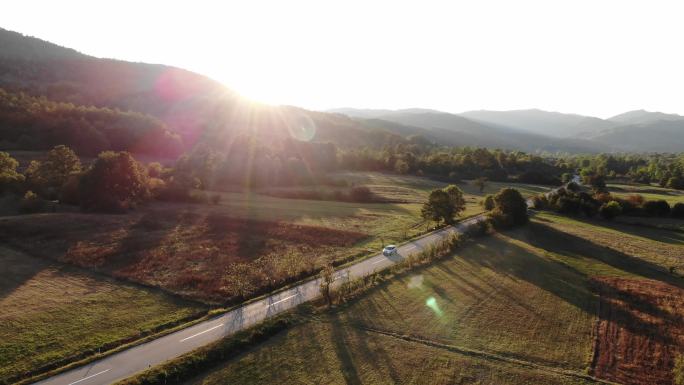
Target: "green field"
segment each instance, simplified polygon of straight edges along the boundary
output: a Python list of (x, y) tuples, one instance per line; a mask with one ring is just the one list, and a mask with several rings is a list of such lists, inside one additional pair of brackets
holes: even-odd
[(30, 370), (118, 341), (139, 337), (141, 332), (203, 313), (206, 309), (202, 306), (172, 298), (165, 294), (89, 274), (79, 270), (25, 255), (2, 247), (0, 253), (0, 335), (0, 381)]
[(592, 350), (599, 300), (594, 288), (595, 280), (615, 279), (643, 283), (647, 289), (651, 282), (662, 282), (679, 287), (683, 282), (666, 271), (676, 255), (665, 252), (684, 254), (681, 233), (647, 228), (639, 236), (622, 227), (630, 226), (605, 222), (588, 222), (545, 213), (536, 216), (527, 227), (472, 241), (453, 257), (397, 277), (331, 314), (321, 316), (276, 337), (254, 349), (195, 379), (192, 384), (269, 383), (276, 381), (295, 383), (480, 383), (486, 384), (579, 383), (592, 365)]
[(612, 195), (624, 198), (636, 194), (642, 195), (647, 200), (666, 200), (671, 205), (678, 203), (684, 203), (684, 191), (665, 188), (657, 186), (641, 185), (615, 184), (607, 184), (608, 190)]

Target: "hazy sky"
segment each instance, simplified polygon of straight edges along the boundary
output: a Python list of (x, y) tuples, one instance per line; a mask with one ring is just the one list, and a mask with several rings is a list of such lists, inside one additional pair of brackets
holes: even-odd
[(637, 108), (684, 114), (684, 58), (682, 47), (684, 6), (676, 1), (576, 1), (508, 1), (412, 1), (225, 1), (47, 1), (11, 0), (4, 2), (0, 14), (0, 26), (67, 46), (95, 56), (175, 65), (213, 77), (249, 97), (266, 102), (297, 105), (314, 109), (345, 107), (390, 108), (423, 107), (455, 112), (476, 109), (507, 109), (536, 108), (606, 117)]

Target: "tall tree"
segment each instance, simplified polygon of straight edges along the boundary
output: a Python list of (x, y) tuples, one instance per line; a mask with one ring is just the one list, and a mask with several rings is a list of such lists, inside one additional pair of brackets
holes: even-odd
[(455, 216), (459, 216), (461, 212), (465, 211), (465, 204), (466, 204), (463, 192), (458, 186), (454, 185), (449, 185), (443, 189), (449, 196), (452, 204)]
[(490, 215), (494, 221), (494, 224), (499, 227), (510, 227), (527, 223), (528, 219), (527, 207), (527, 203), (518, 190), (511, 188), (503, 188), (494, 197), (494, 209)]
[(149, 197), (148, 178), (146, 171), (128, 152), (116, 152), (108, 151), (100, 154), (92, 166), (81, 179), (80, 188), (81, 203), (84, 208), (93, 210), (120, 211), (145, 200)]
[(48, 152), (46, 159), (42, 161), (32, 161), (29, 166), (26, 173), (30, 186), (34, 189), (49, 198), (54, 199), (61, 188), (66, 182), (70, 175), (81, 171), (81, 162), (77, 155), (68, 147), (64, 145), (58, 145)]
[(447, 223), (453, 223), (455, 213), (454, 206), (452, 202), (452, 199), (448, 193), (442, 189), (432, 190), (427, 201), (423, 206), (421, 210), (421, 214), (424, 219), (438, 222), (443, 221)]

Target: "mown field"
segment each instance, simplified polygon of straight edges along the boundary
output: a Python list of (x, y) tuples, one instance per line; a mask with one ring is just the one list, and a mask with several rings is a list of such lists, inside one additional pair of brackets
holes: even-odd
[(196, 303), (177, 299), (155, 290), (150, 290), (88, 273), (75, 268), (33, 257), (0, 246), (0, 344), (0, 382), (6, 381), (11, 377), (71, 357), (76, 357), (83, 353), (92, 352), (105, 345), (138, 338), (145, 332), (205, 313), (207, 308)]
[(428, 267), (410, 272), (378, 287), (334, 312), (292, 329), (196, 378), (191, 384), (270, 383), (275, 381), (293, 383), (477, 383), (485, 384), (583, 383), (582, 375), (589, 373), (597, 377), (628, 384), (671, 384), (673, 359), (684, 350), (684, 340), (680, 332), (684, 326), (684, 311), (679, 305), (684, 280), (669, 273), (669, 266), (684, 256), (684, 245), (678, 232), (646, 228), (641, 235), (605, 221), (590, 222), (543, 213), (539, 215), (526, 227), (473, 241), (453, 257)]
[(503, 385), (526, 384), (555, 385), (592, 383), (578, 378), (561, 375), (545, 369), (518, 365), (479, 357), (351, 327), (336, 320), (326, 322), (314, 322), (293, 328), (275, 337), (266, 344), (243, 355), (237, 360), (230, 362), (215, 372), (203, 374), (188, 383), (193, 385), (206, 384), (431, 384), (498, 384)]
[[(153, 203), (124, 215), (87, 214), (76, 212), (65, 212), (7, 217), (0, 218), (0, 240), (30, 255), (50, 258), (153, 286), (212, 304), (239, 300), (264, 292), (305, 275), (331, 261), (343, 261), (380, 250), (384, 244), (397, 243), (427, 230), (427, 225), (420, 217), (420, 207), (430, 190), (445, 185), (423, 178), (367, 173), (347, 173), (332, 175), (353, 184), (367, 186), (377, 195), (399, 203), (362, 203), (278, 198), (257, 193), (222, 193), (219, 204)], [(497, 191), (503, 184), (489, 183), (481, 195), (471, 184), (461, 185), (467, 193), (468, 205), (467, 215), (482, 211), (479, 202), (483, 194)], [(542, 188), (522, 185), (530, 194)]]
[(607, 184), (608, 190), (611, 194), (624, 198), (634, 194), (642, 195), (647, 200), (666, 200), (671, 205), (681, 202), (684, 203), (684, 191), (647, 185), (612, 184)]

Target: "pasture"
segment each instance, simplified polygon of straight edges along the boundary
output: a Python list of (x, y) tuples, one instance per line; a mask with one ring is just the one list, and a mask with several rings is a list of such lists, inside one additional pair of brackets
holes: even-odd
[[(332, 175), (351, 184), (367, 186), (376, 194), (389, 201), (382, 203), (362, 203), (278, 198), (254, 192), (221, 192), (219, 204), (204, 204), (169, 202), (155, 202), (123, 215), (92, 214), (66, 212), (0, 217), (0, 238), (10, 246), (31, 255), (54, 259), (101, 272), (116, 277), (157, 287), (193, 299), (212, 304), (234, 302), (265, 292), (309, 274), (330, 261), (342, 262), (377, 252), (384, 244), (397, 243), (426, 231), (430, 226), (420, 218), (420, 207), (430, 190), (446, 185), (425, 178), (369, 173), (343, 173)], [(483, 194), (498, 191), (504, 184), (488, 183), (482, 195), (470, 183), (462, 184), (468, 203), (466, 216), (483, 211), (479, 203)], [(520, 185), (530, 194), (542, 188)]]
[[(401, 275), (372, 289), (364, 296), (288, 331), (196, 378), (192, 384), (268, 383), (276, 379), (299, 383), (317, 383), (326, 378), (331, 383), (463, 383), (504, 384), (594, 382), (582, 377), (586, 372), (602, 379), (630, 384), (647, 383), (670, 384), (673, 359), (684, 351), (684, 343), (678, 331), (684, 328), (684, 314), (679, 304), (684, 281), (669, 272), (669, 266), (683, 257), (681, 233), (646, 227), (642, 235), (628, 225), (599, 221), (591, 222), (544, 213), (536, 216), (528, 226), (472, 241), (451, 258)], [(638, 355), (625, 353), (639, 351)]]
[(207, 308), (195, 303), (174, 298), (156, 290), (151, 290), (128, 284), (61, 264), (29, 256), (0, 246), (0, 332), (0, 382), (7, 381), (10, 377), (73, 357), (96, 353), (99, 348), (119, 344), (124, 341), (140, 338), (144, 334), (205, 313)]
[(649, 185), (612, 184), (608, 184), (607, 187), (609, 192), (613, 195), (623, 198), (636, 194), (642, 195), (647, 200), (665, 200), (671, 205), (678, 203), (684, 203), (684, 191)]

